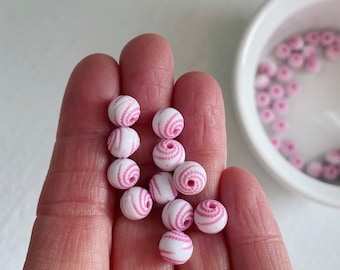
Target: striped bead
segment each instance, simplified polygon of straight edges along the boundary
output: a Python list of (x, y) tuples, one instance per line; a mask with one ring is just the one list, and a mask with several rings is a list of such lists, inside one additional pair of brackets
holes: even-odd
[(126, 158), (122, 159), (117, 159), (113, 162), (111, 164), (108, 169), (107, 173), (107, 177), (110, 184), (114, 187), (122, 190), (130, 188), (136, 184), (139, 179), (140, 175), (140, 169), (136, 162), (130, 159)]
[(161, 110), (157, 112), (153, 118), (152, 122), (152, 126), (153, 130), (158, 137), (165, 139), (172, 139), (178, 136), (182, 131), (184, 127), (184, 119), (181, 113), (177, 110), (173, 108), (169, 107)]
[(111, 101), (108, 108), (108, 114), (109, 118), (112, 122), (114, 125), (119, 126), (128, 127), (132, 125), (139, 119), (140, 113), (140, 106), (136, 99), (130, 96), (126, 95), (120, 95)]
[(153, 152), (153, 158), (154, 162), (161, 170), (166, 171), (172, 171), (180, 164), (184, 162), (185, 158), (185, 150), (183, 146), (178, 141), (171, 139), (163, 139), (154, 147)]
[(118, 158), (126, 158), (133, 154), (138, 148), (140, 144), (140, 140), (139, 136), (135, 130), (131, 128), (127, 127), (121, 127), (114, 130), (113, 130), (108, 139), (107, 146), (108, 144), (108, 149), (111, 153), (114, 156)]
[(175, 199), (177, 197), (178, 193), (177, 189), (175, 187), (174, 182), (173, 184), (172, 174), (168, 172), (159, 172), (152, 177), (149, 183), (149, 191), (154, 201), (160, 204), (164, 204)]
[(183, 231), (187, 229), (192, 225), (193, 221), (193, 208), (190, 204), (190, 203), (182, 199), (175, 199), (175, 200), (168, 202), (164, 207), (162, 211), (162, 220), (165, 227), (170, 230)]

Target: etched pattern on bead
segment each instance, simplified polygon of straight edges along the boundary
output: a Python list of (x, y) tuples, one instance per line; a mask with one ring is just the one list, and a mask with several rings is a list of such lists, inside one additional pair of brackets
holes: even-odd
[(110, 102), (108, 109), (108, 114), (109, 118), (112, 122), (114, 124), (117, 126), (127, 127), (131, 126), (139, 119), (140, 113), (140, 106), (136, 99), (130, 96), (126, 95), (120, 95)]
[(205, 200), (200, 203), (197, 207), (194, 212), (194, 221), (199, 230), (205, 233), (211, 234), (215, 234), (223, 230), (227, 223), (228, 217), (227, 212), (224, 206), (219, 202), (215, 200)]
[(184, 127), (184, 119), (181, 113), (177, 110), (173, 108), (169, 107), (159, 111), (154, 115), (152, 122), (152, 126), (153, 130), (158, 137), (165, 139), (172, 139), (178, 136), (182, 131)]
[(111, 163), (111, 164), (108, 169), (107, 174), (107, 178), (110, 184), (115, 188), (123, 190), (126, 189), (130, 188), (136, 184), (139, 179), (140, 175), (140, 169), (136, 162), (130, 159), (126, 158), (122, 159), (117, 159)]
[(159, 243), (159, 248), (160, 254), (163, 259), (175, 265), (180, 265), (185, 263), (189, 260), (192, 255), (193, 251), (193, 244), (191, 238), (183, 232), (176, 231), (172, 230), (174, 231), (169, 231), (163, 234)]
[(108, 139), (107, 146), (112, 155), (118, 158), (126, 158), (132, 155), (138, 148), (140, 144), (140, 139), (138, 134), (134, 129), (127, 127), (121, 127), (113, 130)]
[(125, 217), (131, 220), (139, 220), (145, 218), (151, 211), (153, 203), (151, 196), (147, 190), (143, 188), (135, 186), (124, 192), (121, 198), (120, 203), (120, 207), (122, 212)]
[(168, 202), (164, 207), (162, 211), (162, 220), (165, 227), (170, 230), (183, 231), (187, 229), (192, 225), (193, 221), (193, 208), (190, 203), (182, 199), (175, 199), (175, 200)]
[(167, 172), (159, 172), (152, 177), (149, 183), (149, 191), (154, 201), (160, 204), (164, 204), (175, 199), (177, 197), (178, 193), (177, 189), (175, 187), (174, 182), (173, 184), (172, 174)]
[(173, 176), (173, 180), (178, 191), (183, 194), (188, 195), (194, 195), (200, 193), (204, 188), (206, 184), (207, 178), (206, 172), (204, 168), (198, 163), (193, 161), (186, 161), (178, 166), (175, 170)]
[(154, 147), (153, 152), (153, 158), (154, 162), (161, 170), (166, 171), (173, 171), (177, 166), (185, 161), (185, 150), (181, 143), (175, 140), (171, 139), (163, 139)]

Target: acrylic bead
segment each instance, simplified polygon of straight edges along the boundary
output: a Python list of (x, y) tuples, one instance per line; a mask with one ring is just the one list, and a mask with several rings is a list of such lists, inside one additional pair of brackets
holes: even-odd
[(300, 170), (302, 170), (305, 164), (305, 162), (303, 158), (301, 156), (297, 155), (293, 155), (288, 158), (288, 159), (291, 164), (296, 168)]
[(108, 139), (107, 146), (108, 144), (108, 149), (111, 153), (114, 156), (118, 158), (126, 158), (132, 155), (138, 148), (140, 144), (140, 139), (138, 134), (134, 129), (127, 127), (121, 127), (114, 130), (113, 130)]
[(288, 157), (293, 155), (296, 154), (297, 150), (297, 145), (295, 141), (288, 139), (287, 139), (282, 142), (281, 151), (284, 156)]
[(273, 77), (276, 73), (277, 69), (277, 65), (273, 62), (268, 60), (269, 61), (262, 62), (259, 66), (258, 70), (259, 74), (263, 74), (269, 77)]
[(283, 66), (279, 68), (277, 73), (276, 75), (276, 79), (280, 82), (284, 83), (289, 82), (292, 78), (292, 76), (293, 74), (291, 69), (285, 66)]
[(193, 208), (190, 203), (182, 199), (175, 199), (175, 200), (168, 202), (164, 207), (162, 211), (162, 221), (165, 227), (170, 230), (183, 231), (187, 229), (192, 225), (193, 221)]
[(319, 72), (321, 68), (321, 64), (320, 60), (319, 60), (316, 58), (309, 58), (305, 60), (305, 70), (310, 73), (317, 73)]
[(257, 107), (262, 108), (266, 107), (270, 104), (271, 100), (270, 96), (266, 93), (265, 92), (261, 92), (256, 95), (256, 101)]
[(139, 220), (145, 218), (151, 211), (153, 203), (151, 196), (147, 190), (143, 188), (135, 186), (124, 192), (120, 200), (120, 207), (122, 212), (125, 217), (131, 220)]
[(339, 59), (340, 57), (340, 45), (333, 45), (329, 46), (329, 47), (325, 49), (325, 55), (327, 59), (331, 61), (335, 61)]
[(175, 199), (177, 197), (178, 193), (178, 192), (173, 182), (172, 176), (173, 175), (168, 172), (159, 172), (152, 177), (149, 183), (149, 191), (152, 197), (155, 202), (160, 204), (164, 204)]
[(140, 113), (140, 106), (136, 99), (130, 96), (126, 95), (120, 95), (110, 102), (108, 109), (108, 114), (109, 118), (112, 122), (114, 124), (117, 126), (127, 127), (131, 126), (139, 119)]
[(304, 45), (304, 41), (303, 37), (299, 36), (294, 36), (290, 38), (288, 42), (288, 46), (292, 49), (290, 50), (298, 51), (303, 49)]
[(184, 119), (181, 113), (177, 110), (173, 108), (169, 107), (161, 110), (156, 113), (153, 118), (152, 122), (152, 126), (153, 130), (158, 137), (165, 139), (172, 139), (178, 136), (182, 131), (184, 127)]
[(324, 31), (326, 32), (321, 33), (320, 42), (321, 45), (326, 47), (331, 45), (335, 40), (335, 34), (333, 32), (329, 31)]
[(339, 172), (336, 166), (329, 164), (330, 165), (325, 165), (323, 168), (322, 175), (323, 179), (327, 180), (328, 181), (332, 181), (336, 179), (338, 177), (339, 173)]
[(111, 164), (108, 169), (107, 173), (107, 177), (110, 184), (117, 189), (121, 189), (122, 190), (130, 188), (136, 184), (139, 179), (140, 175), (140, 169), (136, 162), (130, 159), (126, 158), (122, 159), (117, 159), (111, 163)]
[(273, 104), (273, 109), (276, 114), (281, 115), (285, 114), (287, 113), (289, 108), (288, 105), (287, 101), (283, 99), (279, 100), (276, 100)]
[(264, 124), (268, 124), (274, 121), (275, 117), (273, 110), (272, 110), (268, 108), (264, 108), (266, 109), (262, 109), (259, 114), (261, 122)]
[(154, 147), (153, 152), (153, 158), (154, 162), (161, 170), (166, 171), (173, 171), (177, 166), (185, 161), (185, 150), (181, 143), (175, 140), (171, 139), (163, 139)]
[(285, 94), (283, 86), (279, 84), (273, 84), (269, 87), (268, 91), (269, 97), (274, 100), (276, 100), (281, 99), (284, 95)]
[(315, 45), (315, 46), (319, 44), (320, 42), (320, 36), (319, 32), (315, 31), (309, 31), (305, 36), (305, 42), (311, 45)]
[(275, 50), (275, 55), (278, 59), (283, 60), (287, 59), (290, 55), (291, 54), (291, 50), (290, 46), (287, 46), (289, 45), (283, 43), (278, 46), (277, 47)]
[(200, 193), (204, 188), (206, 184), (207, 178), (206, 172), (204, 168), (198, 163), (193, 161), (186, 161), (178, 166), (175, 170), (173, 175), (173, 179), (177, 190), (181, 193), (185, 195), (194, 195)]
[(227, 211), (223, 205), (219, 202), (215, 200), (209, 199), (211, 200), (206, 200), (201, 202), (197, 207), (194, 212), (194, 221), (199, 230), (205, 233), (210, 234), (215, 234), (223, 230), (227, 223), (228, 217)]
[(287, 130), (289, 126), (288, 122), (287, 121), (283, 119), (278, 119), (280, 120), (275, 121), (272, 126), (272, 130), (276, 133), (282, 133), (286, 131), (287, 131)]
[(321, 176), (323, 169), (322, 163), (317, 161), (313, 161), (306, 164), (305, 170), (306, 174), (314, 178), (319, 178)]
[(293, 96), (299, 94), (301, 91), (301, 87), (299, 83), (295, 81), (292, 81), (288, 83), (287, 84), (285, 89), (288, 96)]
[(263, 90), (267, 89), (270, 84), (270, 78), (266, 75), (262, 74), (258, 74), (257, 76), (256, 74), (255, 81), (255, 88), (258, 90)]
[(315, 58), (317, 55), (317, 48), (315, 46), (311, 45), (308, 45), (304, 47), (302, 51), (302, 54), (305, 59), (311, 58)]
[(340, 163), (340, 150), (332, 150), (330, 151), (329, 151), (325, 154), (324, 159), (327, 163), (334, 165), (339, 165)]
[(303, 67), (304, 63), (304, 58), (302, 54), (298, 53), (294, 53), (292, 54), (291, 54), (287, 61), (288, 65), (293, 68), (295, 69), (299, 69), (299, 68)]
[(269, 138), (271, 142), (275, 149), (279, 150), (281, 147), (281, 141), (280, 137), (279, 137), (276, 135), (271, 135)]
[(193, 251), (193, 244), (191, 238), (183, 232), (173, 230), (167, 232), (163, 234), (159, 243), (159, 248), (160, 254), (164, 260), (168, 261), (174, 265), (180, 265), (185, 263), (189, 260), (192, 255)]

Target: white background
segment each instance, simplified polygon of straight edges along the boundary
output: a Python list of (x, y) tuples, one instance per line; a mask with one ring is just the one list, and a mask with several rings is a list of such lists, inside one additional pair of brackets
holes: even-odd
[(70, 73), (77, 62), (90, 53), (101, 52), (109, 54), (117, 58), (125, 43), (138, 34), (152, 32), (163, 35), (172, 46), (175, 59), (175, 72), (176, 78), (188, 70), (201, 70), (212, 74), (219, 82), (224, 92), (226, 106), (229, 152), (228, 165), (238, 165), (246, 167), (256, 175), (264, 188), (271, 206), (280, 226), (290, 254), (294, 269), (340, 269), (340, 211), (310, 201), (295, 194), (291, 194), (276, 183), (259, 165), (243, 140), (233, 112), (231, 95), (233, 63), (240, 40), (247, 26), (265, 0), (185, 0), (161, 1), (157, 0), (91, 1), (63, 0), (56, 1), (36, 0), (0, 0), (0, 203), (1, 208), (0, 221), (0, 268), (7, 270), (22, 268), (28, 245), (38, 197), (49, 165), (63, 92)]

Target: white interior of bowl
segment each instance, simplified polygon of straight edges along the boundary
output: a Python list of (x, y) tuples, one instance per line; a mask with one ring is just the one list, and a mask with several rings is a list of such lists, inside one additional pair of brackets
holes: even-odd
[[(340, 29), (340, 0), (275, 0), (268, 3), (257, 16), (249, 29), (241, 46), (237, 61), (235, 77), (235, 100), (237, 112), (240, 117), (240, 122), (250, 143), (258, 156), (268, 170), (275, 178), (288, 187), (320, 202), (340, 208), (340, 187), (309, 177), (289, 164), (271, 144), (259, 118), (254, 100), (255, 90), (253, 86), (254, 78), (258, 64), (268, 52), (272, 51), (275, 45), (284, 39), (292, 35), (314, 29), (330, 28)], [(303, 128), (297, 128), (290, 131), (303, 151), (303, 155), (311, 158), (329, 149), (340, 146), (340, 78), (339, 74), (340, 68), (340, 61), (326, 65), (321, 73), (312, 77), (306, 77), (303, 86), (309, 85), (308, 90), (303, 90), (297, 106), (292, 105), (289, 114), (295, 116), (288, 119), (292, 126), (300, 127), (303, 122)], [(319, 105), (311, 108), (309, 104), (313, 104), (313, 99)]]

